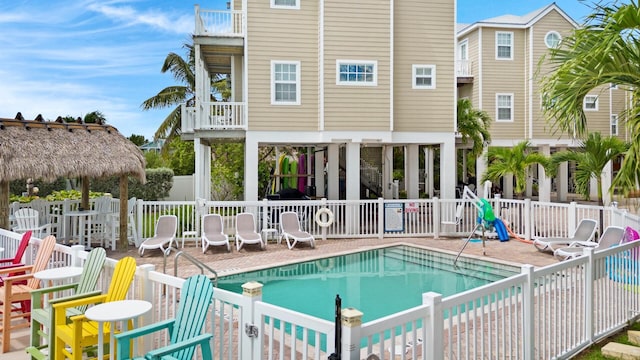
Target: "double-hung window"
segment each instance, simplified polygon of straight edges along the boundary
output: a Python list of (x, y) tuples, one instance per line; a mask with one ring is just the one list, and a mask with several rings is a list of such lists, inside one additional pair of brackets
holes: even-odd
[(599, 106), (598, 101), (598, 96), (596, 95), (587, 95), (584, 97), (583, 110), (586, 111), (598, 111)]
[(336, 65), (337, 63), (337, 77), (336, 81), (337, 85), (375, 86), (377, 85), (377, 61), (347, 60), (337, 60)]
[(617, 136), (618, 134), (618, 115), (614, 114), (611, 115), (610, 123), (610, 127), (611, 135), (613, 136)]
[(298, 9), (300, 8), (300, 4), (298, 3), (302, 0), (271, 0), (271, 8), (292, 9)]
[(496, 121), (513, 121), (513, 94), (508, 94), (500, 93), (496, 95)]
[(413, 65), (413, 89), (436, 89), (436, 65)]
[(501, 60), (513, 60), (513, 40), (514, 32), (496, 32), (496, 59)]
[(271, 104), (276, 105), (300, 105), (300, 61), (271, 61), (271, 68), (272, 77), (271, 86)]

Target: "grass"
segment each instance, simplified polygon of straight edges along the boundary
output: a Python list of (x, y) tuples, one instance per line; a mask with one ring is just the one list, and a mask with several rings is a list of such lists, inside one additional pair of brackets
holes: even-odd
[(579, 360), (597, 360), (612, 359), (609, 357), (605, 357), (601, 352), (601, 348), (605, 346), (608, 342), (615, 342), (632, 345), (631, 344), (628, 339), (627, 332), (626, 330), (633, 330), (640, 331), (640, 322), (636, 322), (631, 324), (628, 329), (604, 340), (599, 343), (593, 345), (586, 350), (582, 353), (575, 357), (574, 359)]

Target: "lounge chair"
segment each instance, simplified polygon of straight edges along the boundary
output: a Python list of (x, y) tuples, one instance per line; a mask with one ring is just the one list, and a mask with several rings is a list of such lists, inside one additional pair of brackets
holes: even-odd
[(288, 248), (291, 249), (299, 242), (309, 242), (312, 249), (315, 247), (314, 238), (309, 232), (302, 231), (298, 217), (298, 214), (295, 212), (282, 212), (280, 215), (280, 224), (281, 232), (280, 239), (285, 238)]
[(165, 254), (171, 246), (176, 236), (177, 230), (177, 216), (173, 215), (163, 215), (158, 218), (156, 225), (154, 236), (145, 240), (140, 244), (139, 251), (140, 256), (142, 257), (145, 249), (160, 249)]
[(262, 250), (266, 249), (266, 243), (263, 239), (261, 235), (256, 231), (255, 226), (254, 215), (251, 213), (240, 213), (236, 215), (236, 236), (235, 234), (236, 247), (238, 251), (241, 249), (244, 244), (260, 244)]
[(226, 245), (227, 251), (230, 253), (231, 249), (228, 237), (224, 232), (223, 221), (221, 215), (215, 214), (207, 214), (202, 217), (202, 234), (201, 238), (202, 246), (202, 252), (205, 253), (210, 245), (217, 246)]
[(605, 230), (597, 242), (589, 241), (576, 241), (572, 243), (567, 247), (558, 248), (554, 252), (554, 256), (559, 260), (566, 260), (581, 256), (584, 252), (584, 248), (588, 247), (593, 248), (597, 251), (611, 247), (620, 244), (623, 240), (626, 231), (623, 228), (615, 226), (608, 226)]
[(573, 235), (573, 236), (565, 238), (541, 238), (533, 240), (533, 245), (540, 251), (553, 253), (556, 249), (569, 246), (572, 243), (576, 241), (593, 241), (597, 227), (597, 222), (592, 219), (582, 219), (578, 225)]

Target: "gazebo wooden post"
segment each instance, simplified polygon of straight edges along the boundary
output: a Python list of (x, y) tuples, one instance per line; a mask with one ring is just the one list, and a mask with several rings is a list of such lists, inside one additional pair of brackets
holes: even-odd
[(125, 251), (128, 249), (128, 175), (123, 173), (120, 177), (119, 186), (120, 193), (119, 230), (119, 242), (117, 246), (117, 249)]
[(89, 177), (85, 176), (84, 175), (81, 179), (82, 194), (81, 201), (81, 206), (84, 210), (88, 210), (90, 209), (89, 202), (89, 196), (90, 182)]
[(5, 229), (10, 230), (9, 215), (9, 211), (10, 205), (9, 201), (10, 195), (9, 181), (0, 181), (0, 227)]

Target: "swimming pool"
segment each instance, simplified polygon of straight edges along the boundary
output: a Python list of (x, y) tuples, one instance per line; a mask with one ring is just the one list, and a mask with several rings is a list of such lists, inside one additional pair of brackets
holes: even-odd
[(460, 257), (457, 262), (457, 267), (452, 266), (455, 255), (409, 246), (402, 245), (371, 250), (328, 258), (220, 277), (218, 281), (218, 287), (238, 293), (242, 292), (241, 285), (249, 281), (256, 281), (263, 284), (263, 301), (286, 308), (331, 321), (334, 319), (335, 299), (336, 294), (341, 295), (343, 308), (351, 307), (363, 312), (363, 321), (369, 321), (420, 305), (423, 293), (432, 291), (448, 296), (481, 286), (521, 272), (518, 267), (475, 259)]

